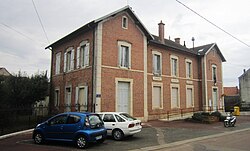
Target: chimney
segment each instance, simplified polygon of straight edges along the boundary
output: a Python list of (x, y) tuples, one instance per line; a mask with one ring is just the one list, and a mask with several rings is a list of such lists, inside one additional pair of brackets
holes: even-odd
[(179, 44), (180, 44), (180, 38), (175, 38), (175, 42)]
[(166, 24), (162, 23), (162, 21), (158, 24), (159, 26), (159, 39), (161, 43), (165, 43), (164, 38), (164, 25)]

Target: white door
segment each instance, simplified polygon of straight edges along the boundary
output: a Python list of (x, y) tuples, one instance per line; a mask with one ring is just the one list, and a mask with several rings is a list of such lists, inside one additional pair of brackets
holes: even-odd
[(212, 105), (214, 111), (217, 110), (218, 103), (217, 96), (218, 98), (217, 90), (215, 87), (213, 90), (213, 94), (212, 98), (213, 96)]
[(123, 112), (130, 113), (130, 83), (128, 82), (118, 82), (118, 93), (117, 108), (117, 112)]

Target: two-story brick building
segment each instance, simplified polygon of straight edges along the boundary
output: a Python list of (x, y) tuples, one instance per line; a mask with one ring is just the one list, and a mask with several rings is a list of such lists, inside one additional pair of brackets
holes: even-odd
[(145, 27), (128, 5), (103, 17), (90, 22), (48, 46), (52, 53), (51, 66), (51, 104), (60, 111), (90, 111), (94, 112), (107, 111), (122, 111), (130, 113), (132, 115), (145, 121), (153, 119), (166, 118), (172, 115), (178, 116), (200, 110), (215, 110), (223, 108), (223, 99), (222, 64), (225, 60), (221, 52), (216, 44), (211, 44), (193, 48), (190, 49), (180, 44), (180, 39), (176, 37), (175, 41), (168, 40), (164, 38), (164, 23), (160, 22), (158, 25), (159, 31), (159, 36), (152, 35)]

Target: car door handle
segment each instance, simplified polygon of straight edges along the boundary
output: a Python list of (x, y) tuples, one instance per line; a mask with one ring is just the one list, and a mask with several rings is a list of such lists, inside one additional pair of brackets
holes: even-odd
[(115, 126), (115, 124), (112, 124), (112, 126)]

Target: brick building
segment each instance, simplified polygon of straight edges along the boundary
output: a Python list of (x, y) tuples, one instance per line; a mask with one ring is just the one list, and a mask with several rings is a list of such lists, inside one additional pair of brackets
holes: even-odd
[(94, 112), (105, 111), (122, 111), (127, 112), (136, 117), (145, 121), (153, 119), (166, 118), (183, 115), (200, 110), (217, 110), (223, 108), (223, 99), (222, 64), (225, 60), (218, 47), (215, 43), (190, 49), (180, 44), (180, 39), (176, 37), (175, 41), (168, 40), (164, 38), (164, 23), (160, 22), (158, 25), (159, 31), (159, 36), (152, 35), (145, 27), (128, 5), (103, 17), (90, 22), (52, 44), (46, 48), (52, 50), (51, 69), (51, 103), (58, 111), (90, 111)]

